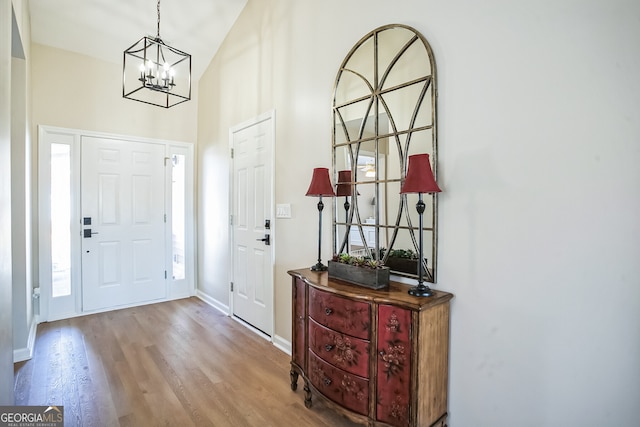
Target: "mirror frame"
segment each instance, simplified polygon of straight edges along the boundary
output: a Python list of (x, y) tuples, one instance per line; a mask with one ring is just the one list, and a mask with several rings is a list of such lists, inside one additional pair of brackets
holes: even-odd
[[(334, 253), (352, 252), (350, 248), (350, 235), (359, 236), (364, 245), (357, 255), (380, 260), (390, 266), (392, 274), (416, 279), (418, 273), (396, 270), (388, 263), (391, 251), (406, 248), (394, 248), (398, 234), (407, 231), (416, 255), (418, 246), (418, 229), (414, 202), (407, 199), (408, 194), (398, 195), (397, 217), (392, 219), (388, 214), (395, 206), (388, 206), (388, 188), (399, 189), (405, 178), (409, 154), (430, 154), (432, 171), (437, 179), (437, 84), (435, 59), (431, 48), (425, 37), (413, 28), (402, 24), (390, 24), (375, 29), (360, 39), (345, 57), (336, 75), (332, 103), (332, 136), (333, 182), (338, 185), (338, 163), (343, 164), (342, 156), (347, 157), (346, 167), (351, 170), (353, 194), (360, 194), (357, 188), (370, 190), (366, 185), (374, 185), (373, 198), (369, 201), (373, 207), (373, 219), (362, 221), (357, 197), (345, 197), (345, 205), (338, 198), (334, 199), (332, 214)], [(424, 215), (424, 248), (431, 248), (430, 259), (423, 260), (424, 281), (436, 283), (437, 260), (437, 194), (423, 194), (427, 208)], [(358, 164), (361, 154), (374, 157), (375, 179), (366, 182), (358, 178)], [(423, 52), (426, 58), (412, 58), (410, 78), (391, 82), (390, 74), (399, 75), (399, 64), (406, 65), (414, 51)], [(392, 143), (397, 151), (400, 176), (387, 179), (388, 159)], [(389, 55), (385, 42), (393, 44), (393, 36), (387, 37), (390, 31), (401, 31), (404, 38)], [(405, 102), (407, 88), (419, 89), (417, 98)], [(411, 112), (409, 120), (398, 120), (393, 114), (402, 110)], [(394, 95), (406, 105), (399, 105), (398, 101), (392, 106), (385, 99)], [(429, 107), (430, 111), (421, 114), (429, 121), (419, 123), (419, 112)], [(375, 243), (365, 240), (375, 230)], [(361, 69), (358, 61), (365, 57), (367, 62)], [(400, 122), (408, 122), (407, 128), (397, 127)], [(352, 118), (353, 110), (365, 112)], [(381, 245), (381, 236), (388, 245), (388, 249)], [(346, 85), (359, 88), (345, 90)], [(381, 210), (385, 214), (381, 222)], [(384, 119), (389, 122), (379, 125)]]

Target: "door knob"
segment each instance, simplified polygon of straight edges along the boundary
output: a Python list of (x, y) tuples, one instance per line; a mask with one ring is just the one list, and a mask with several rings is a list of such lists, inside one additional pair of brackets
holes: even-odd
[(261, 239), (256, 239), (257, 241), (261, 241), (265, 242), (265, 245), (270, 245), (270, 236), (269, 234), (265, 234), (265, 237)]
[(90, 229), (84, 229), (83, 232), (83, 237), (86, 238), (91, 238), (92, 235), (97, 234), (99, 233), (97, 232), (92, 232), (92, 230)]

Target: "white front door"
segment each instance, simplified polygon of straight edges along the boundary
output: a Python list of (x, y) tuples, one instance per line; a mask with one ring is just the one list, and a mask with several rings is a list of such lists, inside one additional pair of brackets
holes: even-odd
[(233, 128), (230, 136), (233, 153), (232, 212), (232, 245), (233, 273), (232, 310), (233, 314), (271, 337), (273, 326), (273, 230), (273, 158), (274, 116), (270, 113), (250, 122)]
[(82, 311), (91, 311), (166, 298), (167, 292), (165, 254), (165, 232), (164, 145), (87, 136), (82, 136), (81, 221), (82, 231)]

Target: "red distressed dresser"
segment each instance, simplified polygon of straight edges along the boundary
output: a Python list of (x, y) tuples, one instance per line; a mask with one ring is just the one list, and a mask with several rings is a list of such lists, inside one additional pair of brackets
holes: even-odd
[(417, 298), (407, 294), (408, 285), (394, 282), (386, 290), (373, 290), (329, 278), (327, 273), (302, 269), (289, 271), (292, 278), (292, 329), (291, 389), (296, 390), (299, 375), (304, 381), (305, 405), (311, 408), (313, 395), (322, 396), (334, 407), (356, 421), (365, 421), (371, 426), (420, 426), (445, 427), (447, 418), (447, 398), (450, 300), (454, 297), (450, 293), (435, 291), (435, 297)]

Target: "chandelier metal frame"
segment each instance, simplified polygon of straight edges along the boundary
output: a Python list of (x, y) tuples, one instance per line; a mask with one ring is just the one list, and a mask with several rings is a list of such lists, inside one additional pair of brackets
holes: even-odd
[(168, 108), (190, 100), (191, 96), (191, 55), (165, 44), (160, 36), (160, 0), (157, 1), (157, 33), (155, 37), (144, 36), (123, 52), (123, 76), (122, 89), (124, 98), (162, 107)]

